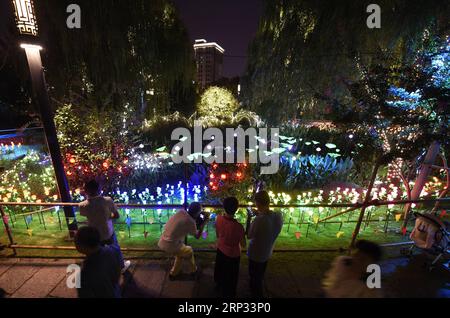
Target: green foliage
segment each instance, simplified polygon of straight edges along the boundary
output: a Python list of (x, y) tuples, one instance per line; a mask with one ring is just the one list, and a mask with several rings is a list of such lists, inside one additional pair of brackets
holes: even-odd
[(240, 106), (238, 101), (230, 90), (220, 87), (213, 86), (208, 88), (202, 95), (197, 106), (197, 112), (198, 118), (191, 117), (192, 120), (197, 120), (201, 122), (203, 126), (208, 127), (214, 126), (215, 127), (235, 127), (239, 126), (246, 127), (257, 127), (261, 122), (259, 116), (255, 113), (246, 109), (239, 109)]
[(447, 145), (450, 132), (450, 114), (448, 103), (450, 96), (450, 87), (446, 84), (445, 75), (450, 65), (442, 61), (436, 64), (436, 57), (441, 55), (450, 48), (447, 36), (444, 40), (438, 41), (431, 47), (426, 47), (418, 53), (413, 63), (396, 63), (395, 66), (386, 67), (385, 65), (394, 65), (391, 57), (384, 55), (379, 56), (379, 60), (365, 68), (362, 79), (348, 84), (348, 88), (353, 100), (347, 103), (335, 100), (333, 116), (336, 123), (347, 129), (360, 131), (364, 134), (373, 138), (377, 141), (378, 153), (397, 158), (412, 159), (418, 155), (435, 140)]
[(265, 0), (263, 14), (257, 34), (250, 48), (247, 75), (244, 81), (243, 102), (261, 115), (264, 120), (271, 121), (284, 120), (295, 117), (306, 117), (319, 118), (330, 110), (331, 104), (323, 100), (315, 98), (316, 94), (326, 95), (333, 98), (343, 100), (350, 97), (345, 84), (348, 80), (357, 80), (360, 75), (360, 65), (370, 64), (377, 52), (388, 52), (401, 60), (409, 60), (421, 43), (423, 31), (434, 24), (433, 30), (446, 28), (448, 7), (446, 2), (435, 0), (425, 2), (418, 0), (408, 1), (394, 0), (384, 0), (376, 3), (382, 8), (382, 27), (378, 29), (369, 29), (366, 25), (367, 14), (366, 9), (370, 1), (361, 1), (345, 0), (341, 1), (285, 0), (281, 1)]
[(280, 170), (278, 171), (277, 175), (271, 182), (271, 188), (277, 190), (309, 189), (314, 188), (319, 188), (332, 181), (348, 181), (348, 178), (353, 167), (353, 160), (348, 157), (344, 159), (340, 158), (334, 158), (328, 155), (324, 156), (312, 155), (307, 156), (302, 156), (294, 159), (292, 156), (284, 156), (281, 160)]
[(144, 121), (142, 132), (142, 136), (140, 137), (142, 142), (149, 145), (154, 148), (159, 147), (163, 145), (170, 145), (171, 141), (171, 134), (174, 129), (181, 127), (187, 128), (191, 126), (189, 119), (188, 119), (179, 113), (177, 112), (168, 115), (156, 115), (152, 118)]
[(140, 111), (149, 118), (154, 108), (159, 112), (169, 113), (178, 109), (188, 112), (193, 110), (193, 97), (195, 93), (193, 83), (195, 71), (190, 40), (186, 30), (178, 16), (174, 6), (170, 0), (138, 1), (81, 0), (76, 3), (82, 8), (82, 29), (78, 31), (65, 28), (67, 16), (66, 7), (72, 2), (68, 0), (53, 1), (45, 0), (35, 2), (41, 36), (45, 40), (46, 53), (44, 63), (47, 69), (47, 78), (51, 88), (51, 95), (62, 102), (87, 105), (92, 108), (119, 108), (126, 102), (133, 101), (140, 104)]
[(129, 129), (125, 127), (129, 121), (131, 109), (124, 113), (111, 111), (99, 111), (95, 113), (91, 111), (81, 111), (75, 108), (71, 105), (63, 105), (57, 111), (54, 118), (57, 130), (57, 134), (61, 149), (64, 154), (65, 169), (72, 187), (76, 187), (81, 186), (86, 179), (95, 177), (102, 178), (105, 185), (107, 187), (117, 181), (123, 174), (126, 175), (128, 171), (124, 163), (127, 159), (129, 150), (133, 147), (133, 141), (131, 137), (134, 133), (131, 126)]
[(237, 100), (234, 96), (231, 91), (223, 88), (212, 86), (207, 89), (201, 96), (199, 103), (197, 106), (197, 112), (200, 117), (199, 120), (209, 124), (216, 122), (218, 123), (223, 122), (231, 122), (233, 114), (238, 110), (239, 104)]

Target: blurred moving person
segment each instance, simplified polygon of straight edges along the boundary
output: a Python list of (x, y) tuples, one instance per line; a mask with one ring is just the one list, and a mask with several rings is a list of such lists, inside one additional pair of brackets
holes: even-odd
[(364, 240), (358, 240), (355, 245), (356, 252), (351, 256), (338, 256), (333, 262), (330, 270), (326, 272), (324, 280), (322, 282), (323, 288), (325, 292), (325, 296), (331, 298), (378, 298), (382, 296), (379, 288), (369, 288), (367, 284), (367, 280), (370, 274), (367, 271), (368, 266), (372, 264), (377, 264), (380, 260), (382, 256), (382, 249), (378, 244)]

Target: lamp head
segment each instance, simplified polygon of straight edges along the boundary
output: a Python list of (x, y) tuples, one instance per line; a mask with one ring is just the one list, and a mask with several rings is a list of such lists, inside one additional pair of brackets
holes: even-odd
[(12, 0), (14, 8), (16, 24), (20, 35), (37, 37), (38, 33), (38, 28), (34, 6), (33, 0)]
[(30, 43), (21, 43), (20, 46), (22, 49), (35, 49), (39, 50), (39, 51), (43, 49), (42, 46)]

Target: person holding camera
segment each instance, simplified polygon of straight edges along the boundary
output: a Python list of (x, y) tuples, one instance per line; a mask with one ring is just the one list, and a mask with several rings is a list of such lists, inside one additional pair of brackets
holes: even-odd
[(175, 256), (175, 260), (172, 268), (169, 274), (169, 279), (173, 280), (177, 278), (181, 271), (183, 262), (184, 259), (188, 259), (191, 269), (189, 274), (194, 274), (197, 272), (197, 268), (192, 247), (185, 245), (184, 240), (187, 235), (193, 235), (197, 240), (201, 237), (204, 227), (209, 220), (209, 214), (203, 213), (201, 204), (197, 202), (194, 202), (189, 205), (188, 211), (181, 209), (168, 220), (158, 243), (159, 248), (169, 254)]
[(270, 199), (269, 194), (265, 191), (261, 191), (255, 194), (255, 204), (257, 208), (256, 214), (249, 208), (247, 214), (246, 233), (249, 240), (249, 245), (247, 251), (249, 262), (250, 287), (253, 297), (263, 297), (263, 280), (268, 261), (272, 254), (275, 241), (281, 231), (283, 223), (281, 212), (274, 212), (270, 210)]
[(217, 248), (215, 264), (214, 279), (216, 284), (216, 288), (220, 290), (223, 297), (235, 297), (239, 274), (241, 248), (245, 248), (246, 244), (244, 227), (233, 217), (238, 209), (239, 205), (237, 198), (233, 197), (226, 197), (223, 202), (223, 206), (226, 213), (217, 217), (216, 224)]

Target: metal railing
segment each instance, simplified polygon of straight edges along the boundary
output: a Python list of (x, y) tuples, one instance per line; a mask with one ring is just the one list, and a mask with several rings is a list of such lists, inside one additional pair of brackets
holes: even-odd
[[(337, 223), (341, 223), (342, 226), (343, 221), (330, 222), (329, 220), (345, 214), (350, 213), (358, 209), (364, 209), (371, 207), (412, 204), (439, 203), (450, 203), (450, 197), (445, 198), (408, 200), (393, 200), (389, 201), (375, 200), (370, 200), (366, 202), (350, 203), (318, 204), (289, 204), (285, 205), (279, 204), (271, 205), (272, 209), (309, 208), (347, 208), (346, 210), (317, 220), (315, 223), (316, 228), (318, 224)], [(39, 249), (62, 250), (75, 250), (75, 246), (28, 245), (15, 243), (12, 231), (8, 221), (9, 216), (5, 212), (5, 207), (43, 207), (47, 208), (18, 215), (30, 215), (51, 210), (51, 208), (68, 206), (79, 207), (78, 203), (51, 202), (45, 203), (9, 202), (0, 202), (0, 211), (5, 229), (9, 242), (8, 248), (12, 249), (14, 254), (16, 254), (16, 249)], [(165, 210), (170, 209), (183, 208), (187, 204), (127, 204), (117, 203), (118, 208), (149, 210), (160, 209)], [(320, 251), (335, 252), (347, 250), (345, 248), (333, 249), (279, 249), (274, 252), (315, 252)], [(160, 252), (158, 249), (125, 247), (121, 250), (132, 252)], [(359, 228), (361, 224), (366, 222), (366, 226), (371, 221), (369, 215), (369, 219), (360, 218), (356, 221), (351, 221), (356, 223), (355, 229)], [(221, 209), (222, 205), (204, 203), (202, 207)], [(196, 251), (205, 252), (213, 252), (216, 250), (210, 249), (196, 249)], [(407, 244), (411, 242), (400, 242), (398, 243), (388, 244), (385, 246), (394, 246), (400, 244)], [(245, 208), (250, 205), (240, 205), (239, 208)], [(311, 222), (305, 222), (304, 224), (308, 224), (308, 232)], [(353, 236), (357, 236), (358, 233), (353, 232)], [(138, 222), (133, 222), (133, 224), (143, 224)], [(352, 241), (357, 238), (352, 236)]]

